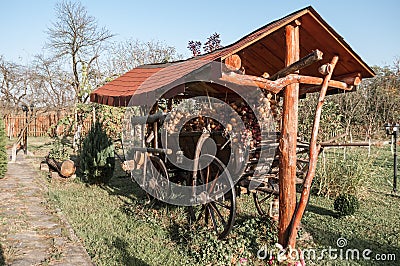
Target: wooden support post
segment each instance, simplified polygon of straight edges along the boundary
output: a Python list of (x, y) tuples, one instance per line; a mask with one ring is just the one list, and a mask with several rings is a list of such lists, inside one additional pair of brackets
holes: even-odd
[[(287, 246), (292, 217), (293, 217), (296, 206), (296, 151), (297, 141), (298, 119), (299, 84), (295, 83), (287, 86), (284, 91), (284, 97), (280, 146), (279, 179), (279, 229), (278, 236), (279, 242), (283, 247)], [(299, 44), (299, 23), (286, 26), (286, 60), (285, 65), (288, 66), (300, 59), (299, 58), (300, 53)]]
[(315, 175), (316, 168), (318, 155), (321, 147), (317, 142), (320, 120), (322, 111), (322, 107), (324, 102), (325, 97), (332, 74), (338, 60), (338, 56), (334, 56), (330, 64), (331, 70), (326, 76), (323, 83), (320, 94), (316, 109), (312, 132), (311, 135), (309, 155), (309, 164), (307, 174), (304, 180), (303, 184), (303, 188), (299, 203), (294, 217), (289, 239), (288, 245), (293, 248), (295, 247), (298, 229), (308, 201), (311, 188), (312, 181)]

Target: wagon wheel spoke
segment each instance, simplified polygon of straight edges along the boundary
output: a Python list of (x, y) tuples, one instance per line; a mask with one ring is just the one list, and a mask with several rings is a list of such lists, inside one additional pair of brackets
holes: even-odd
[(212, 184), (211, 185), (210, 190), (207, 191), (210, 193), (212, 193), (214, 190), (216, 184), (218, 180), (218, 178), (220, 174), (219, 170), (218, 168), (217, 172), (212, 180)]
[(265, 202), (272, 197), (272, 194), (267, 193), (265, 192), (257, 191), (253, 193), (253, 198), (255, 206), (259, 215), (263, 216), (267, 214), (268, 212), (269, 206), (269, 202)]
[(216, 202), (213, 202), (213, 204), (216, 204), (224, 208), (229, 210), (231, 207), (232, 206), (229, 206), (218, 201), (214, 201)]
[[(212, 222), (214, 230), (218, 233), (218, 228), (217, 221), (215, 216), (214, 211), (211, 207), (210, 203), (207, 208), (209, 213), (211, 217)], [(208, 224), (207, 222), (206, 224)]]
[(204, 184), (206, 184), (206, 188), (207, 188), (209, 181), (210, 169), (210, 165), (207, 166), (206, 179), (204, 180)]
[(223, 216), (220, 211), (215, 204), (215, 202), (213, 202), (209, 205), (211, 205), (212, 209), (214, 209), (218, 216), (224, 226), (227, 224)]
[(212, 162), (211, 162), (203, 169), (200, 168), (202, 168), (200, 164), (199, 168), (202, 169), (200, 171), (200, 175), (202, 183), (203, 184), (205, 185), (205, 191), (211, 194), (215, 187), (217, 181), (220, 174), (220, 169), (218, 168), (216, 169), (216, 173), (214, 173), (214, 172), (211, 166), (212, 166)]
[[(206, 189), (207, 192), (207, 190), (209, 179), (209, 174), (210, 170), (208, 165), (206, 168), (202, 169), (199, 170), (200, 174), (200, 178), (198, 180), (197, 185), (205, 185)], [(200, 166), (201, 168), (201, 165)]]
[[(196, 183), (199, 185), (205, 185), (206, 191), (201, 192), (207, 195), (206, 201), (202, 203), (202, 208), (195, 206), (187, 207), (191, 210), (199, 209), (202, 215), (204, 212), (204, 216), (196, 216), (199, 223), (203, 219), (203, 224), (208, 225), (211, 220), (213, 230), (215, 230), (219, 238), (222, 239), (228, 235), (233, 226), (236, 213), (236, 197), (233, 183), (229, 171), (225, 171), (225, 165), (215, 156), (207, 154), (203, 154), (199, 160), (199, 164)], [(228, 183), (229, 191), (226, 191), (225, 194), (220, 193), (220, 196), (218, 193), (224, 184), (221, 183), (221, 188), (218, 186), (221, 179)], [(202, 168), (202, 163), (209, 163), (206, 167)], [(196, 196), (200, 195), (198, 191)]]
[[(192, 223), (197, 223), (201, 221), (203, 216), (203, 213), (206, 213), (206, 209), (205, 205), (200, 205), (202, 206), (189, 206), (188, 209), (188, 214), (189, 222)], [(206, 220), (206, 217), (205, 218)]]

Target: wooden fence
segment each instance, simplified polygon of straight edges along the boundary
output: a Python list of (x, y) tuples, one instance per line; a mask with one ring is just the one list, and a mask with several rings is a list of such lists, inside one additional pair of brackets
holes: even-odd
[[(28, 119), (26, 118), (25, 113), (13, 114), (7, 115), (4, 117), (5, 129), (6, 133), (9, 138), (14, 138), (19, 136), (19, 135), (25, 127), (28, 120), (28, 136), (32, 137), (36, 137), (52, 135), (61, 135), (66, 129), (69, 125), (58, 125), (59, 121), (67, 116), (72, 116), (72, 114), (68, 112), (64, 111), (60, 112), (54, 111), (44, 113), (32, 115), (28, 115)], [(84, 129), (90, 129), (90, 120), (84, 121)]]

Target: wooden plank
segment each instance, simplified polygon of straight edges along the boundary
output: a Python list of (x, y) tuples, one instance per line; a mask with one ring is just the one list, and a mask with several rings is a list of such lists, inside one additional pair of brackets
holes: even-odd
[(295, 73), (295, 72), (304, 68), (318, 61), (322, 60), (323, 53), (322, 52), (318, 50), (314, 50), (313, 52), (304, 57), (297, 61), (282, 69), (270, 77), (271, 80), (275, 80), (282, 77), (286, 76), (286, 75)]
[[(303, 44), (305, 45), (313, 46), (317, 48), (319, 47), (323, 47), (325, 54), (325, 58), (329, 59), (324, 61), (324, 63), (329, 63), (330, 58), (332, 58), (336, 53), (341, 56), (342, 63), (338, 64), (335, 69), (335, 73), (338, 75), (353, 72), (352, 68), (356, 67), (356, 61), (352, 59), (351, 55), (348, 54), (344, 48), (343, 50), (342, 44), (339, 44), (337, 38), (333, 36), (331, 32), (325, 31), (323, 27), (321, 27), (320, 23), (316, 23), (313, 16), (309, 15), (303, 17), (303, 22), (304, 26), (301, 30), (311, 37), (305, 41), (307, 42)], [(350, 68), (347, 67), (350, 66)]]
[[(296, 206), (296, 157), (298, 118), (299, 83), (295, 83), (287, 86), (284, 91), (284, 101), (283, 105), (281, 137), (279, 148), (281, 152), (279, 163), (279, 221), (278, 238), (279, 242), (283, 247), (287, 247), (288, 243), (292, 217), (293, 217)], [(285, 27), (286, 33), (286, 60), (285, 65), (288, 66), (297, 61), (300, 57), (299, 42), (299, 27), (294, 25), (289, 25)]]
[(284, 67), (285, 65), (285, 49), (281, 49), (285, 46), (285, 28), (283, 28), (267, 36), (269, 37), (265, 39), (265, 42), (261, 42), (261, 44), (265, 46), (270, 52), (271, 54), (275, 55), (276, 59), (277, 60), (278, 60), (280, 66)]
[[(283, 67), (285, 66), (284, 58), (284, 52), (282, 48), (283, 44), (284, 46), (284, 41), (282, 44), (278, 44), (275, 40), (274, 38), (275, 34), (274, 34), (266, 38), (265, 42), (260, 42), (260, 45), (258, 46), (261, 51), (259, 52), (264, 54), (268, 57), (268, 61), (278, 70)], [(271, 72), (270, 74), (271, 74), (275, 72)], [(281, 52), (283, 55), (280, 55)]]
[[(248, 74), (260, 76), (265, 72), (267, 72), (271, 73), (271, 71), (275, 71), (274, 60), (272, 54), (263, 46), (258, 44), (257, 48), (246, 50), (246, 54), (253, 58), (257, 58), (260, 60), (256, 61), (255, 60), (257, 66), (253, 68), (257, 71), (247, 71), (247, 68), (246, 70), (246, 74)], [(246, 66), (250, 64), (250, 65), (254, 65), (254, 63), (250, 62), (246, 62)]]
[[(310, 13), (311, 18), (312, 16), (325, 31), (322, 31), (330, 35), (330, 37), (339, 43), (340, 47), (341, 47), (348, 53), (352, 56), (352, 59), (356, 60), (360, 65), (364, 67), (367, 72), (372, 76), (374, 76), (375, 75), (368, 65), (366, 65), (356, 53), (348, 48), (343, 42), (343, 40), (342, 38), (340, 39), (336, 37), (333, 33), (330, 28), (329, 28), (320, 21), (314, 14)], [(350, 63), (347, 61), (346, 59), (346, 63)]]
[(250, 51), (246, 51), (246, 53), (243, 53), (242, 57), (243, 61), (243, 65), (245, 69), (245, 73), (249, 74), (253, 74), (262, 73), (263, 69), (262, 69), (263, 67), (258, 64), (255, 64), (253, 60), (258, 55), (252, 50), (248, 50)]

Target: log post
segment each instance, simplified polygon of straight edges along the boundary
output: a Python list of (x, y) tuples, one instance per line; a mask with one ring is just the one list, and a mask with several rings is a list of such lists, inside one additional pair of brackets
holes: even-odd
[[(279, 242), (283, 247), (287, 247), (291, 221), (295, 211), (296, 203), (296, 151), (297, 141), (298, 117), (299, 83), (295, 83), (287, 86), (284, 91), (283, 113), (282, 118), (281, 137), (279, 145), (280, 152), (279, 173), (279, 229), (278, 236)], [(286, 26), (286, 54), (285, 65), (288, 66), (297, 61), (300, 57), (299, 38), (299, 28), (300, 22)]]
[(311, 135), (309, 155), (309, 164), (307, 174), (304, 180), (302, 193), (300, 199), (300, 201), (293, 219), (293, 222), (290, 234), (289, 239), (288, 245), (293, 248), (295, 247), (298, 229), (308, 201), (311, 188), (312, 181), (315, 175), (316, 168), (317, 164), (317, 160), (321, 145), (317, 144), (317, 140), (322, 109), (329, 82), (332, 76), (332, 73), (335, 67), (338, 60), (338, 56), (334, 56), (330, 64), (331, 70), (325, 77), (321, 90), (315, 113), (315, 116)]

